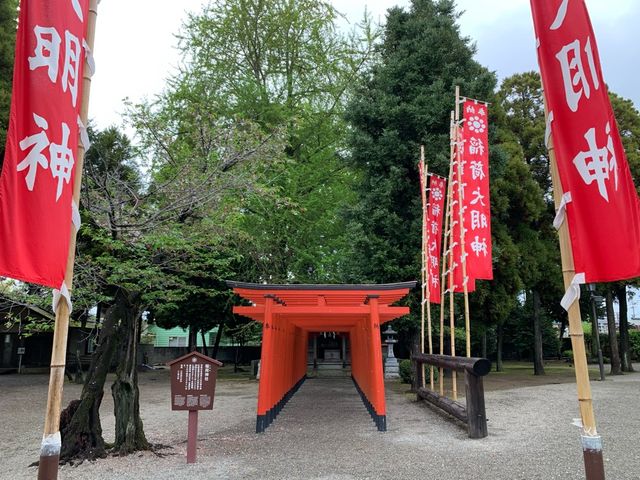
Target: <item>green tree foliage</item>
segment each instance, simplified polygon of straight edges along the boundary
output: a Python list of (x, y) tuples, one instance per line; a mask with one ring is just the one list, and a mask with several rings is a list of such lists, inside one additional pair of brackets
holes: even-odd
[[(464, 95), (493, 102), (493, 92), (496, 82), (495, 76), (473, 59), (474, 48), (469, 38), (461, 36), (457, 22), (458, 15), (452, 1), (414, 0), (408, 10), (396, 8), (389, 11), (383, 41), (379, 48), (379, 60), (370, 70), (357, 89), (347, 111), (347, 118), (351, 126), (349, 165), (356, 170), (358, 201), (350, 208), (348, 233), (352, 247), (345, 266), (347, 280), (355, 282), (389, 282), (419, 278), (421, 213), (417, 164), (420, 143), (425, 145), (429, 170), (446, 177), (449, 169), (449, 113), (455, 106), (454, 89), (459, 84)], [(491, 147), (492, 211), (495, 282), (478, 282), (478, 292), (474, 294), (473, 322), (479, 331), (506, 318), (515, 304), (515, 293), (521, 284), (517, 272), (518, 252), (508, 230), (509, 206), (508, 193), (501, 178), (507, 170), (519, 183), (526, 174), (521, 168), (511, 172), (506, 167), (510, 159), (504, 151)], [(402, 320), (398, 326), (401, 336), (415, 332), (416, 316)], [(496, 129), (490, 130), (490, 141), (494, 146), (498, 140)], [(501, 112), (492, 108), (491, 125), (495, 124)], [(412, 312), (419, 312), (418, 301), (414, 298)]]
[[(505, 218), (511, 236), (518, 250), (518, 260), (517, 269), (521, 287), (526, 293), (527, 304), (515, 304), (516, 309), (529, 312), (532, 325), (530, 331), (522, 331), (524, 337), (533, 338), (537, 353), (534, 357), (535, 373), (543, 373), (543, 344), (549, 343), (542, 335), (553, 331), (548, 328), (551, 320), (566, 317), (557, 304), (562, 295), (562, 280), (557, 236), (552, 226), (554, 211), (548, 158), (544, 139), (545, 129), (544, 105), (539, 73), (527, 72), (509, 77), (503, 81), (497, 95), (500, 106), (504, 112), (500, 134), (501, 141), (500, 148), (511, 157), (505, 178), (505, 189), (508, 214)], [(515, 317), (522, 316), (524, 312), (516, 312)], [(528, 334), (535, 331), (539, 332), (532, 337)]]
[(474, 49), (469, 38), (461, 37), (453, 1), (414, 0), (408, 10), (394, 8), (389, 11), (383, 41), (379, 48), (380, 59), (370, 70), (356, 91), (347, 111), (347, 118), (351, 126), (349, 163), (357, 172), (359, 180), (356, 187), (359, 199), (350, 210), (349, 236), (353, 246), (349, 267), (349, 281), (389, 282), (419, 277), (420, 215), (417, 162), (420, 143), (425, 144), (430, 171), (447, 177), (449, 144), (449, 113), (454, 106), (454, 86), (459, 84), (465, 95), (485, 99), (491, 98), (496, 77), (473, 59)]
[[(197, 131), (173, 136), (165, 129), (163, 137), (155, 143), (144, 138), (140, 150), (133, 147), (127, 137), (114, 128), (91, 133), (93, 144), (86, 157), (81, 210), (84, 226), (80, 231), (75, 294), (79, 298), (86, 297), (103, 306), (106, 312), (100, 342), (77, 410), (65, 432), (65, 458), (103, 455), (104, 447), (97, 415), (102, 397), (102, 388), (113, 355), (117, 355), (118, 366), (112, 390), (116, 420), (116, 441), (114, 447), (121, 455), (149, 447), (139, 414), (139, 393), (137, 383), (137, 344), (142, 315), (146, 311), (168, 311), (177, 304), (191, 302), (190, 316), (202, 306), (193, 300), (197, 297), (216, 296), (206, 290), (206, 282), (226, 278), (233, 254), (220, 247), (221, 228), (212, 221), (224, 206), (225, 196), (249, 188), (253, 177), (241, 173), (253, 161), (270, 155), (271, 143), (242, 124), (217, 123), (204, 126)], [(141, 125), (147, 128), (168, 117), (149, 115)], [(147, 156), (150, 165), (146, 173), (139, 167), (142, 154)]]
[(627, 157), (633, 179), (637, 189), (640, 189), (640, 114), (637, 108), (631, 100), (623, 98), (613, 92), (609, 92), (610, 101), (611, 101), (623, 144)]
[(18, 9), (18, 0), (0, 0), (0, 169), (4, 159), (6, 135), (8, 127), (12, 86), (15, 45), (17, 23)]
[(355, 199), (350, 186), (354, 178), (341, 161), (346, 129), (342, 116), (348, 90), (372, 54), (371, 47), (375, 34), (366, 23), (357, 35), (346, 36), (337, 31), (335, 24), (338, 14), (329, 3), (317, 0), (279, 0), (268, 2), (249, 0), (233, 2), (219, 0), (211, 3), (198, 15), (191, 16), (184, 28), (180, 46), (188, 62), (172, 84), (173, 94), (190, 102), (196, 97), (207, 98), (214, 116), (255, 123), (265, 132), (281, 132), (286, 146), (281, 161), (259, 167), (257, 171), (270, 195), (246, 195), (241, 208), (236, 208), (235, 224), (246, 233), (244, 253), (250, 258), (250, 270), (244, 272), (244, 279), (279, 281), (329, 281), (335, 279), (344, 230), (339, 208)]
[[(640, 114), (631, 101), (623, 98), (613, 92), (609, 92), (610, 98), (631, 172), (636, 188), (640, 193)], [(621, 366), (623, 371), (633, 371), (632, 358), (632, 348), (630, 342), (630, 336), (627, 303), (627, 286), (638, 287), (638, 278), (628, 281), (616, 282), (611, 285), (619, 302), (620, 318), (619, 326), (620, 338), (620, 348)]]

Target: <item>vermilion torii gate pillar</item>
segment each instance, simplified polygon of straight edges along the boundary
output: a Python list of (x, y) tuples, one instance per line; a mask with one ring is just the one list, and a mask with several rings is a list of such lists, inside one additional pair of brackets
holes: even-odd
[(349, 335), (353, 381), (379, 431), (386, 431), (386, 414), (381, 337), (380, 329), (382, 324), (409, 313), (409, 307), (391, 305), (407, 295), (417, 282), (371, 285), (275, 285), (246, 283), (227, 281), (235, 293), (251, 302), (251, 306), (235, 306), (233, 312), (263, 323), (261, 370), (258, 399), (256, 431), (263, 432), (272, 422), (285, 404), (297, 390), (306, 378), (308, 340), (310, 332), (332, 331)]

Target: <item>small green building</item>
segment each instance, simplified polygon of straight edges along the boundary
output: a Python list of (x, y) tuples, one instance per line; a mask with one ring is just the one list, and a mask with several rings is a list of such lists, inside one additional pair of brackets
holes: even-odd
[[(168, 329), (161, 328), (156, 325), (148, 325), (142, 336), (142, 343), (151, 344), (155, 347), (187, 347), (189, 340), (189, 330), (179, 327)], [(206, 342), (208, 347), (214, 344), (218, 328), (217, 326), (205, 333)], [(203, 347), (202, 336), (198, 331), (197, 340), (197, 347)]]

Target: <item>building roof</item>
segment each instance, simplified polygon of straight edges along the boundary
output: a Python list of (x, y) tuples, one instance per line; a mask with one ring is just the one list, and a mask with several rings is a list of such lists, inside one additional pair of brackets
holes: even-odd
[(272, 313), (280, 315), (285, 315), (298, 326), (307, 329), (337, 330), (350, 327), (359, 319), (370, 314), (369, 300), (373, 298), (377, 299), (381, 324), (409, 313), (409, 307), (390, 306), (406, 296), (411, 288), (416, 286), (416, 281), (386, 284), (262, 284), (227, 281), (228, 285), (233, 288), (235, 293), (251, 302), (252, 306), (234, 306), (234, 313), (248, 317), (260, 322), (264, 321), (266, 303), (269, 298), (273, 300)]

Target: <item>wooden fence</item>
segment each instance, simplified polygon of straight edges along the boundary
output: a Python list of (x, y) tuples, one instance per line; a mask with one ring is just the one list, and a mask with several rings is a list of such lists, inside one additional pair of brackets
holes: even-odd
[[(484, 395), (483, 376), (487, 375), (491, 368), (491, 362), (483, 358), (455, 357), (445, 355), (425, 354), (417, 354), (412, 356), (416, 373), (416, 383), (418, 400), (424, 400), (466, 424), (467, 424), (469, 438), (485, 438), (488, 434)], [(465, 392), (466, 406), (428, 388), (423, 388), (423, 373), (422, 364), (431, 365), (442, 369), (453, 370), (460, 373), (464, 373), (465, 383)]]

